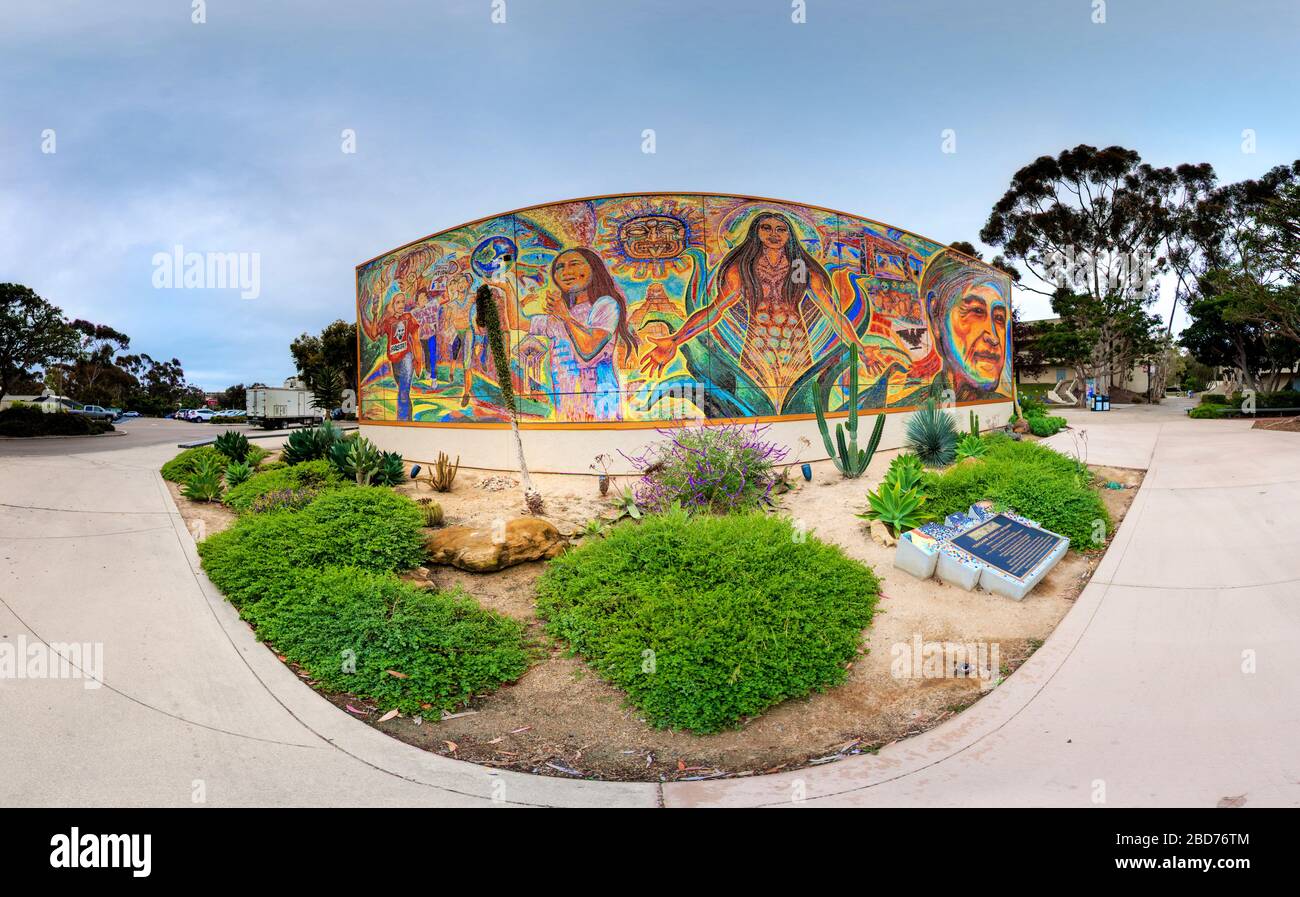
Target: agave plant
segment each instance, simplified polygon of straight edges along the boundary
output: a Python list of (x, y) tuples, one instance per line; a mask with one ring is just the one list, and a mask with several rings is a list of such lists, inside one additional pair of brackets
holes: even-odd
[(200, 455), (197, 460), (189, 477), (181, 490), (183, 495), (190, 500), (208, 502), (218, 500), (222, 493), (223, 460), (220, 455)]
[(225, 475), (225, 481), (227, 488), (233, 488), (248, 480), (252, 476), (253, 468), (249, 463), (241, 461), (233, 461), (226, 466)]
[(885, 482), (898, 483), (906, 490), (915, 487), (921, 482), (923, 470), (923, 464), (918, 456), (909, 452), (904, 452), (892, 459), (885, 476)]
[(377, 446), (368, 439), (354, 435), (336, 443), (329, 449), (329, 459), (334, 467), (344, 476), (354, 480), (359, 485), (369, 485), (380, 472), (383, 457)]
[(373, 481), (378, 485), (395, 486), (406, 481), (407, 476), (402, 456), (397, 452), (382, 452), (379, 469)]
[(233, 462), (243, 462), (247, 457), (251, 447), (248, 439), (244, 434), (233, 430), (228, 430), (217, 437), (214, 443), (214, 448), (221, 454)]
[(906, 530), (912, 529), (925, 522), (928, 516), (922, 510), (927, 498), (917, 487), (905, 489), (898, 483), (885, 482), (874, 492), (869, 492), (867, 496), (869, 508), (865, 513), (856, 515), (861, 518), (874, 520), (879, 519), (888, 526), (892, 534), (896, 536)]
[(342, 433), (328, 420), (317, 427), (297, 430), (291, 433), (281, 453), (281, 459), (290, 465), (318, 459), (329, 458), (333, 447), (343, 441)]
[(956, 459), (961, 460), (968, 458), (982, 458), (988, 453), (988, 445), (979, 435), (965, 434), (956, 445)]
[(935, 400), (931, 398), (913, 414), (907, 425), (906, 432), (908, 445), (926, 467), (941, 467), (953, 463), (958, 436), (956, 427), (951, 416), (939, 408)]

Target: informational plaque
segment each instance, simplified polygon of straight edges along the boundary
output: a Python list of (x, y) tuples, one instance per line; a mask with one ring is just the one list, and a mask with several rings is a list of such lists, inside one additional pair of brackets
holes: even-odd
[(1065, 541), (1058, 535), (1026, 525), (1003, 514), (997, 514), (986, 521), (966, 531), (952, 540), (953, 544), (992, 568), (1018, 580), (1023, 580)]

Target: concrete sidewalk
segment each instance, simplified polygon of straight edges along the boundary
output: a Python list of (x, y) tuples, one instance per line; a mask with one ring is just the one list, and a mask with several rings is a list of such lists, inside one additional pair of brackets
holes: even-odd
[[(806, 794), (808, 804), (959, 806), (986, 805), (1091, 805), (1102, 790), (1108, 805), (1211, 805), (1239, 796), (1249, 805), (1300, 805), (1300, 670), (1294, 663), (1300, 620), (1300, 435), (1250, 430), (1248, 421), (1188, 421), (1175, 406), (1065, 415), (1087, 432), (1090, 462), (1150, 468), (1148, 477), (1093, 581), (1044, 647), (991, 695), (941, 727), (871, 755), (772, 777), (674, 785), (589, 783), (494, 771), (432, 755), (382, 735), (323, 701), (265, 649), (199, 571), (194, 547), (156, 471), (175, 445), (132, 445), (129, 439), (82, 453), (74, 441), (13, 455), (0, 448), (0, 640), (103, 643), (103, 688), (85, 689), (83, 680), (0, 680), (0, 805), (191, 805), (200, 790), (207, 805), (547, 805), (657, 806), (786, 804)], [(1243, 673), (1243, 657), (1254, 658), (1256, 672)], [(1053, 439), (1069, 449), (1070, 433)]]

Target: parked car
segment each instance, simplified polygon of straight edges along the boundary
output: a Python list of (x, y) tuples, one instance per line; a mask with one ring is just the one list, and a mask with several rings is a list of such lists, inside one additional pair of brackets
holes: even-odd
[(212, 421), (214, 413), (211, 409), (205, 408), (200, 408), (193, 411), (189, 419), (195, 422), (207, 423)]
[(118, 419), (124, 420), (128, 419), (132, 419), (140, 417), (139, 412), (131, 411), (123, 411), (118, 415)]
[(107, 422), (112, 422), (116, 416), (114, 412), (97, 405), (84, 405), (79, 408), (70, 410), (69, 413), (82, 415), (94, 420), (101, 420)]

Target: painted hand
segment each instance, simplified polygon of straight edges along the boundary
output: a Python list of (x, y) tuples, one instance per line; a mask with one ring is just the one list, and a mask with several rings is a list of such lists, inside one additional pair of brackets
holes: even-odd
[(654, 346), (643, 354), (641, 363), (642, 371), (648, 376), (658, 376), (666, 365), (672, 361), (676, 354), (678, 346), (672, 334), (664, 336), (646, 336)]
[(559, 319), (564, 320), (570, 318), (570, 311), (567, 305), (559, 294), (553, 292), (546, 297), (546, 313)]

